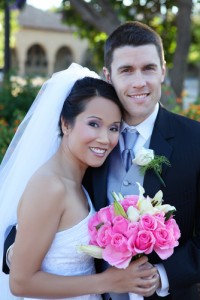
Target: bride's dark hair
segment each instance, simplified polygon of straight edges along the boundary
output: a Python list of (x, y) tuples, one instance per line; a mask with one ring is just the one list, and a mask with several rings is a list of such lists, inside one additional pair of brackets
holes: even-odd
[(115, 91), (115, 90), (111, 84), (101, 79), (94, 78), (90, 77), (85, 77), (76, 81), (70, 93), (64, 102), (59, 121), (60, 135), (63, 135), (61, 128), (61, 118), (66, 121), (73, 125), (77, 116), (84, 111), (87, 104), (92, 98), (96, 96), (100, 96), (113, 102), (117, 105), (122, 113), (122, 106)]

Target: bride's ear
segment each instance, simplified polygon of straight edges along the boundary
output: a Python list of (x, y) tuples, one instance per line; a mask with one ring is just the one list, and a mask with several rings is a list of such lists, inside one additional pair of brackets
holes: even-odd
[(103, 67), (103, 71), (105, 78), (108, 83), (111, 83), (111, 78), (110, 73), (108, 69), (109, 68)]
[(61, 126), (63, 135), (68, 135), (69, 134), (70, 126), (68, 122), (64, 119), (63, 118), (62, 116), (61, 118)]

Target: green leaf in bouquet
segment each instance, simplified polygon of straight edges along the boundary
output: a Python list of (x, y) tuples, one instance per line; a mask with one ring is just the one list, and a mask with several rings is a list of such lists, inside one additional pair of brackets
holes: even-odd
[(170, 210), (172, 211), (168, 211), (165, 215), (165, 219), (166, 221), (170, 219), (170, 217), (174, 214), (175, 210)]
[(120, 203), (116, 200), (114, 200), (114, 210), (116, 215), (120, 215), (126, 218), (128, 218), (126, 213), (124, 209)]

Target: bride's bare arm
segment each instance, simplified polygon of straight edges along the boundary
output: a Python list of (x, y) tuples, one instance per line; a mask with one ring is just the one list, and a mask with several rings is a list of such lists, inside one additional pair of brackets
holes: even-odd
[(145, 256), (129, 266), (126, 270), (122, 270), (114, 268), (110, 268), (103, 273), (85, 276), (59, 276), (50, 274), (40, 271), (38, 271), (29, 278), (23, 278), (19, 284), (13, 292), (17, 296), (24, 296), (58, 298), (73, 297), (86, 294), (101, 294), (109, 292), (123, 293), (129, 291), (146, 296), (150, 293), (156, 282), (156, 280), (152, 278), (144, 281), (143, 277), (155, 274), (155, 269), (148, 270), (144, 271), (139, 269), (140, 264), (144, 264)]
[(145, 295), (149, 292), (156, 283), (153, 275), (157, 273), (155, 268), (147, 269), (143, 270), (140, 266), (146, 262), (148, 258), (144, 257), (133, 263), (125, 270), (121, 270), (114, 268), (110, 268), (101, 274), (97, 274), (84, 276), (63, 276), (51, 274), (41, 271), (41, 264), (49, 248), (58, 229), (61, 217), (63, 213), (63, 190), (60, 186), (55, 184), (55, 180), (47, 179), (49, 180), (38, 180), (31, 182), (24, 194), (23, 199), (20, 205), (19, 214), (18, 230), (11, 263), (10, 280), (11, 292), (17, 296), (49, 298), (63, 298), (77, 296), (87, 294), (102, 294), (110, 291), (120, 293), (129, 291)]

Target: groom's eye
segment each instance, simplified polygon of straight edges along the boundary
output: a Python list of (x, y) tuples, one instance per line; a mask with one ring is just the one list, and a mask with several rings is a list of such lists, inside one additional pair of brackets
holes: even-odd
[(126, 68), (122, 70), (122, 73), (130, 72), (130, 68)]

